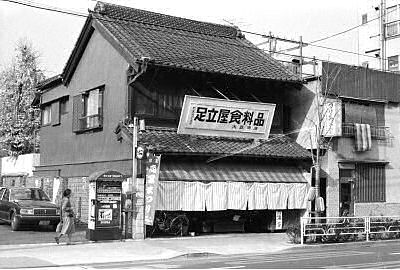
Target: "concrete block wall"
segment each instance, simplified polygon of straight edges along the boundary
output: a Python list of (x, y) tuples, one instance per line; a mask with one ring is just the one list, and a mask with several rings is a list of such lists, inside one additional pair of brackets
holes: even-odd
[(355, 216), (400, 216), (400, 203), (355, 203)]
[(72, 193), (71, 197), (71, 201), (75, 214), (76, 222), (83, 223), (87, 224), (88, 220), (89, 204), (89, 180), (85, 177), (77, 177), (73, 178), (67, 178), (67, 188), (71, 189)]

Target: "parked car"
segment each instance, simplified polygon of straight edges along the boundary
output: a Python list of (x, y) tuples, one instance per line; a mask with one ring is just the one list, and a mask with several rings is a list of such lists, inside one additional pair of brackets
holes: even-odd
[(0, 219), (10, 223), (13, 231), (19, 230), (22, 225), (51, 225), (55, 228), (60, 220), (60, 211), (59, 207), (50, 201), (49, 197), (42, 189), (33, 187), (0, 187)]

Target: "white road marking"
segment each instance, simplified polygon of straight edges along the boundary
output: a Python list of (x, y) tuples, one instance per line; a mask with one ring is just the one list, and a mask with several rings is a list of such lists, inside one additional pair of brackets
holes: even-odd
[(174, 269), (180, 267), (180, 265), (164, 264), (150, 264), (146, 266), (154, 268), (167, 269)]
[(386, 268), (389, 266), (395, 266), (395, 268), (398, 268), (400, 265), (400, 261), (388, 261), (384, 262), (375, 262), (369, 263), (349, 264), (342, 265), (328, 266), (324, 266), (323, 268), (329, 269), (332, 268), (349, 268), (353, 269), (355, 268), (359, 269), (366, 268)]

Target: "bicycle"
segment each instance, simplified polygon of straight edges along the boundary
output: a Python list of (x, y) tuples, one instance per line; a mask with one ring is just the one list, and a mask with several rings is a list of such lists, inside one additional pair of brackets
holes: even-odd
[(182, 236), (187, 234), (187, 229), (189, 226), (189, 220), (185, 214), (168, 213), (164, 212), (156, 213), (155, 220), (150, 232), (150, 236), (153, 236), (154, 234), (158, 234), (162, 233), (175, 235), (176, 236), (180, 235)]

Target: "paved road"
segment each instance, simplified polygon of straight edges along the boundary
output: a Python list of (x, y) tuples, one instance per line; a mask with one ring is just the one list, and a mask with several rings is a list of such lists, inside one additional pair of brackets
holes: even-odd
[(280, 253), (231, 256), (214, 256), (204, 257), (182, 258), (171, 260), (147, 262), (138, 263), (134, 262), (92, 265), (84, 267), (88, 269), (141, 269), (145, 268), (150, 269), (167, 269), (171, 268), (178, 269), (204, 269), (211, 268), (234, 269), (247, 269), (294, 268), (298, 269), (307, 268), (342, 268), (363, 269), (374, 268), (387, 269), (400, 268), (400, 241), (388, 241), (386, 242), (377, 242), (336, 245), (328, 245), (316, 247), (294, 248)]
[[(51, 227), (52, 226), (30, 227), (23, 228), (21, 231), (12, 231), (10, 226), (4, 222), (0, 221), (0, 245), (21, 244), (28, 244), (49, 243), (53, 243), (54, 239), (55, 233)], [(85, 232), (81, 229), (77, 227), (77, 232), (74, 236), (74, 241), (85, 241)]]

